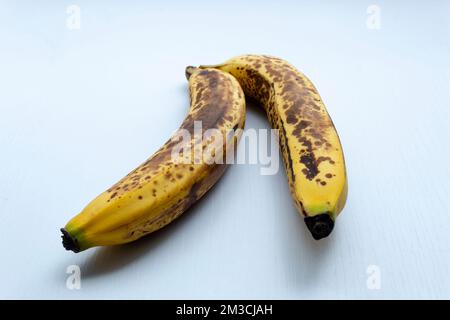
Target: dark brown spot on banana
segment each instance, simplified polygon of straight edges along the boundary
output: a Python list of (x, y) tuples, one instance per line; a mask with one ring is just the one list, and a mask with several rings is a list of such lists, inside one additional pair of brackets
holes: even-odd
[(330, 164), (334, 165), (335, 163), (336, 162), (332, 160), (331, 157), (327, 157), (329, 156), (325, 157), (322, 156), (317, 159), (317, 163), (319, 164), (324, 161), (328, 161)]
[(315, 178), (319, 172), (315, 158), (313, 153), (309, 153), (300, 157), (300, 162), (306, 167), (302, 169), (302, 172), (308, 180), (311, 180)]

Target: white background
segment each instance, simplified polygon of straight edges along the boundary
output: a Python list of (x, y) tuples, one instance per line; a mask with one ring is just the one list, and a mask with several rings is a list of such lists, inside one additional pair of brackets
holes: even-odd
[[(450, 1), (356, 1), (309, 3), (291, 2), (181, 1), (152, 4), (148, 1), (0, 1), (0, 298), (289, 298), (450, 298), (450, 207), (449, 203)], [(135, 243), (113, 248), (92, 249), (75, 255), (62, 249), (59, 228), (96, 196), (156, 151), (182, 122), (189, 105), (184, 66), (217, 63), (243, 53), (266, 53), (284, 58), (306, 73), (317, 86), (340, 134), (346, 157), (349, 179), (349, 199), (330, 238), (315, 243), (293, 205), (283, 169), (273, 176), (260, 176), (260, 165), (234, 165), (208, 195), (172, 225)], [(258, 106), (248, 105), (246, 128), (270, 128)], [(66, 289), (67, 266), (81, 266), (82, 290)], [(66, 25), (68, 5), (77, 4), (81, 10), (81, 30), (70, 30)], [(367, 8), (373, 3), (381, 9), (381, 30), (367, 28)], [(369, 265), (379, 267), (381, 284), (379, 291), (367, 287)]]

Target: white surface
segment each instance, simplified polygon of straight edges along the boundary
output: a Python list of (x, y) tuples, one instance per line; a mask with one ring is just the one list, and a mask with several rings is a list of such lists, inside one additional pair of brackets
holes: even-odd
[[(168, 4), (147, 4), (143, 1), (111, 2), (74, 2), (0, 1), (0, 298), (395, 298), (450, 298), (449, 106), (450, 6), (448, 1), (435, 1), (420, 5), (412, 2), (368, 1), (314, 4), (224, 2), (220, 4), (181, 1)], [(157, 150), (183, 120), (189, 104), (184, 68), (187, 64), (216, 63), (242, 53), (265, 53), (285, 58), (309, 76), (317, 86), (340, 133), (346, 155), (349, 178), (349, 199), (331, 237), (316, 243), (312, 240), (292, 202), (283, 170), (274, 176), (260, 176), (259, 165), (232, 166), (217, 186), (199, 204), (166, 229), (133, 244), (115, 248), (95, 249), (73, 255), (61, 247), (59, 228), (93, 198)], [(82, 274), (82, 290), (66, 289), (66, 267), (79, 264)], [(66, 6), (77, 3), (81, 9), (81, 30), (66, 29)], [(256, 106), (249, 106), (246, 128), (268, 128), (268, 122)], [(366, 25), (368, 5), (377, 4), (381, 9), (381, 30), (369, 30)], [(378, 265), (381, 273), (381, 289), (371, 291), (366, 286), (368, 265)]]

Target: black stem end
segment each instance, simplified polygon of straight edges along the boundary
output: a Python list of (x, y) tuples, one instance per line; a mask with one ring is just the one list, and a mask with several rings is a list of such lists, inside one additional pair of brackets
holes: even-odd
[(62, 243), (64, 247), (66, 250), (70, 250), (76, 253), (80, 252), (80, 248), (77, 239), (72, 237), (64, 228), (61, 228), (60, 231), (61, 231), (63, 235), (61, 236), (62, 238)]
[(315, 240), (319, 240), (328, 236), (332, 231), (334, 227), (334, 222), (328, 213), (324, 213), (315, 216), (307, 217), (306, 216), (304, 220), (308, 228), (312, 235)]

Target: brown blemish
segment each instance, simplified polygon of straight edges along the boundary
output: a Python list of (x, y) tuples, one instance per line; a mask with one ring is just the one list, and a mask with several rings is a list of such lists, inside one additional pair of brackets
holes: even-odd
[(287, 115), (287, 119), (286, 120), (288, 124), (295, 124), (297, 121), (297, 116), (293, 114), (290, 113)]
[(300, 163), (302, 163), (305, 167), (302, 171), (305, 176), (308, 180), (312, 180), (315, 176), (316, 177), (319, 172), (316, 160), (315, 159), (314, 153), (310, 152), (306, 154), (301, 156), (300, 159)]
[(302, 120), (301, 120), (297, 126), (295, 128), (293, 132), (293, 135), (296, 136), (300, 143), (301, 142), (303, 142), (300, 140), (304, 139), (302, 136), (302, 131), (306, 129), (311, 123), (310, 121)]
[(330, 158), (332, 157), (325, 156), (327, 157), (322, 156), (317, 159), (317, 162), (318, 166), (321, 162), (325, 161), (329, 161), (328, 162), (333, 165), (335, 164), (335, 161)]

